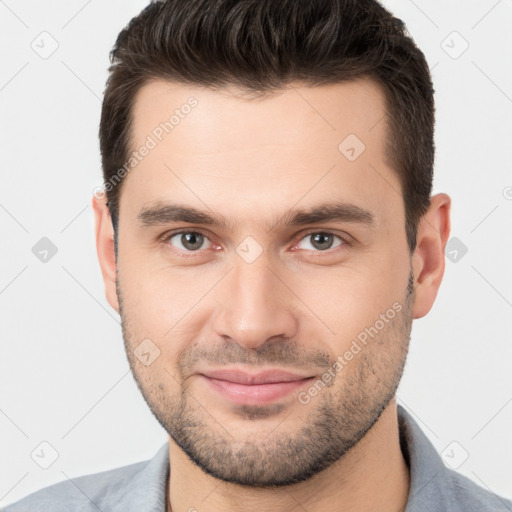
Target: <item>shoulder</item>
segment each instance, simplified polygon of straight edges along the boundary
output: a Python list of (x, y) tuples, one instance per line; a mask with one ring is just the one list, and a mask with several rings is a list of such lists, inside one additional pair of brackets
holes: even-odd
[(402, 407), (398, 406), (399, 431), (402, 451), (410, 469), (411, 482), (406, 512), (512, 512), (512, 502), (508, 499), (500, 496), (485, 488), (472, 480), (445, 465), (440, 455), (416, 422), (408, 412)]
[(3, 512), (53, 511), (57, 512), (73, 510), (85, 512), (102, 510), (101, 503), (106, 495), (121, 490), (130, 484), (130, 480), (145, 466), (145, 462), (137, 463), (89, 475), (85, 475), (60, 482), (39, 490), (4, 508)]
[(512, 501), (480, 486), (467, 477), (453, 470), (447, 468), (443, 476), (448, 482), (448, 487), (451, 495), (447, 501), (451, 503), (455, 510), (463, 512), (512, 512)]
[(83, 512), (143, 510), (147, 508), (157, 510), (165, 495), (168, 465), (167, 442), (152, 459), (131, 464), (92, 474), (71, 478), (49, 486), (32, 493), (2, 509), (3, 512), (67, 512), (71, 511)]

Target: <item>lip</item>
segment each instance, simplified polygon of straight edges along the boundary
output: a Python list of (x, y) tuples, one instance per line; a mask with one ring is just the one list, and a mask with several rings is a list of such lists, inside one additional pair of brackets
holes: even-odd
[(247, 405), (264, 405), (283, 398), (314, 378), (310, 375), (305, 376), (278, 369), (264, 371), (256, 373), (249, 373), (234, 369), (226, 369), (222, 370), (209, 370), (198, 374), (215, 392), (235, 403)]
[(264, 371), (256, 373), (250, 373), (235, 369), (225, 369), (221, 370), (209, 370), (201, 372), (202, 375), (214, 379), (228, 381), (234, 383), (246, 385), (271, 384), (283, 382), (291, 382), (301, 380), (310, 377), (310, 375), (306, 376), (278, 369)]

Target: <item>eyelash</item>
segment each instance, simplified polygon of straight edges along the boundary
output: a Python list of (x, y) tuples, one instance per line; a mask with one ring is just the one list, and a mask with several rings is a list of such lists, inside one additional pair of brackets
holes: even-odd
[[(190, 251), (182, 251), (175, 248), (169, 244), (170, 239), (177, 235), (184, 234), (199, 234), (201, 235), (211, 242), (211, 241), (206, 233), (199, 229), (192, 229), (185, 230), (181, 230), (165, 233), (161, 238), (161, 242), (168, 247), (170, 247), (173, 252), (178, 253), (182, 255), (185, 254), (185, 257), (195, 257), (204, 250)], [(313, 252), (320, 254), (326, 254), (331, 255), (337, 249), (350, 244), (348, 235), (342, 236), (332, 231), (326, 230), (311, 229), (301, 235), (297, 242), (294, 242), (294, 246), (301, 242), (304, 239), (313, 234), (321, 234), (333, 236), (339, 238), (343, 242), (333, 248), (322, 251), (318, 250)]]

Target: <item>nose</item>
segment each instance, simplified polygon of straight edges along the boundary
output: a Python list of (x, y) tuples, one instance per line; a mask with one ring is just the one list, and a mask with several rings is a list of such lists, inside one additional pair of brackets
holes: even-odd
[(295, 314), (294, 301), (298, 300), (279, 276), (277, 271), (270, 267), (266, 258), (262, 255), (255, 261), (249, 264), (241, 259), (235, 262), (235, 266), (228, 275), (221, 286), (217, 291), (217, 299), (219, 306), (214, 322), (214, 328), (217, 335), (224, 338), (237, 343), (243, 347), (255, 349), (277, 337), (287, 339), (295, 336), (298, 325), (298, 320)]

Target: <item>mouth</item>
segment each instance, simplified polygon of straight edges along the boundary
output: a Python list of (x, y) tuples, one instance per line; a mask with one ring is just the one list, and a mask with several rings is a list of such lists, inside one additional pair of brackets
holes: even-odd
[(236, 404), (245, 405), (262, 405), (274, 402), (289, 395), (311, 381), (315, 377), (310, 375), (300, 375), (278, 369), (265, 371), (257, 373), (250, 373), (234, 369), (218, 370), (204, 371), (198, 375), (214, 392)]

